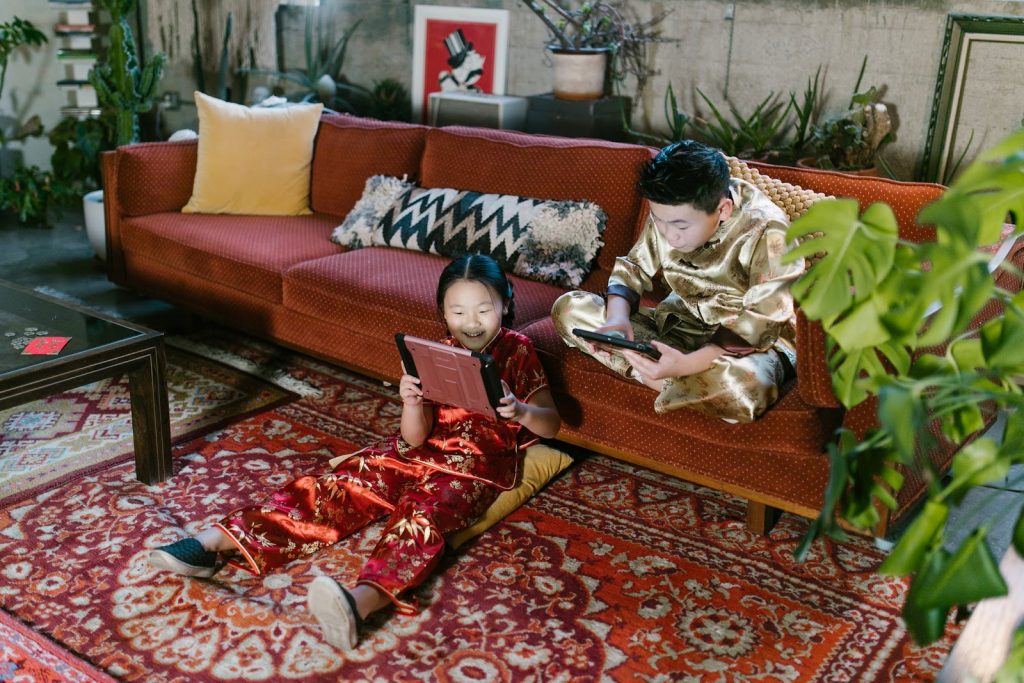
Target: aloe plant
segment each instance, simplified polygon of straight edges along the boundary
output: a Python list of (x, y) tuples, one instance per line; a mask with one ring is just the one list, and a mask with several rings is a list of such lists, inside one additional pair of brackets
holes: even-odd
[(138, 142), (140, 138), (139, 115), (150, 110), (153, 106), (165, 58), (162, 53), (157, 53), (144, 65), (140, 64), (134, 37), (127, 17), (135, 10), (136, 0), (97, 0), (98, 5), (109, 12), (111, 19), (109, 38), (110, 42), (106, 63), (99, 64), (90, 71), (89, 79), (96, 90), (100, 105), (113, 114), (115, 122), (115, 141), (118, 146)]
[(788, 144), (789, 159), (795, 160), (803, 156), (811, 144), (813, 137), (813, 126), (820, 104), (819, 100), (821, 68), (820, 64), (813, 78), (808, 78), (808, 82), (801, 99), (798, 101), (795, 93), (790, 92), (790, 103), (794, 116), (792, 140)]
[(293, 69), (282, 71), (259, 69), (248, 69), (243, 72), (275, 77), (300, 86), (297, 91), (289, 95), (289, 99), (305, 102), (321, 102), (333, 109), (355, 113), (372, 95), (368, 88), (345, 81), (342, 72), (349, 42), (361, 23), (361, 19), (356, 21), (335, 39), (331, 31), (318, 28), (315, 11), (309, 11), (306, 16), (304, 40), (305, 65), (303, 69)]
[(700, 136), (727, 154), (744, 158), (762, 159), (771, 156), (768, 152), (778, 148), (789, 129), (789, 114), (792, 102), (780, 102), (778, 96), (773, 92), (756, 105), (750, 115), (745, 115), (729, 102), (729, 110), (732, 120), (725, 116), (710, 98), (698, 88), (697, 92), (711, 110), (712, 118), (694, 117), (691, 123)]
[[(999, 271), (1021, 274), (1011, 263), (992, 264), (989, 250), (1000, 241), (1007, 214), (1019, 218), (1014, 235), (1023, 233), (1019, 220), (1024, 211), (1024, 129), (979, 156), (940, 198), (920, 211), (919, 222), (936, 226), (936, 240), (917, 244), (901, 240), (893, 210), (879, 202), (860, 213), (854, 199), (819, 201), (789, 228), (788, 238), (803, 241), (787, 258), (824, 254), (793, 287), (794, 296), (809, 319), (820, 321), (828, 337), (827, 353), (836, 395), (847, 409), (876, 398), (878, 425), (859, 438), (844, 429), (829, 449), (831, 471), (823, 508), (797, 553), (804, 554), (816, 537), (845, 538), (839, 518), (858, 529), (871, 529), (879, 520), (878, 504), (893, 508), (903, 480), (901, 468), (928, 481), (926, 504), (879, 569), (884, 574), (913, 577), (902, 613), (909, 632), (918, 643), (930, 643), (942, 636), (951, 608), (1006, 593), (1007, 588), (986, 540), (987, 528), (979, 525), (959, 545), (950, 542), (949, 512), (971, 489), (1003, 478), (1011, 465), (1024, 463), (1024, 394), (1018, 380), (1024, 373), (1024, 292), (1005, 291), (996, 284)], [(935, 425), (942, 438), (963, 448), (953, 457), (948, 480), (928, 456), (938, 445)], [(989, 417), (1004, 413), (1007, 425), (1001, 442), (980, 434)], [(1024, 512), (1016, 511), (1013, 547), (1024, 555)], [(979, 323), (982, 311), (994, 303), (1003, 313)]]

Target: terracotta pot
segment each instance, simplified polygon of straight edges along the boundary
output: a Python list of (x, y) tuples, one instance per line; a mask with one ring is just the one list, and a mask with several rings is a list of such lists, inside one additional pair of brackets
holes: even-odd
[[(864, 169), (847, 170), (831, 169), (821, 169), (822, 170), (829, 170), (849, 175), (865, 177), (879, 177), (878, 166), (872, 166)], [(816, 169), (820, 169), (820, 167), (817, 163), (816, 157), (806, 157), (796, 160), (796, 166), (801, 168)]]
[(607, 48), (599, 48), (583, 50), (568, 50), (560, 48), (548, 47), (554, 66), (554, 80), (553, 93), (556, 98), (571, 100), (581, 100), (600, 99), (604, 94), (605, 75), (607, 67), (608, 53)]

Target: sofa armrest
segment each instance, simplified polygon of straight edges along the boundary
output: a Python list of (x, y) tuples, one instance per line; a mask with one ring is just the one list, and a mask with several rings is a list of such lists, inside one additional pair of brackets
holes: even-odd
[(198, 145), (196, 139), (177, 142), (140, 143), (120, 147), (116, 150), (118, 181), (117, 198), (122, 216), (136, 216), (180, 211), (191, 198), (196, 170)]
[(106, 238), (105, 247), (108, 279), (118, 285), (125, 285), (125, 266), (121, 241), (120, 224), (120, 206), (117, 200), (118, 192), (117, 151), (108, 151), (101, 154), (101, 173), (104, 190), (104, 213)]
[(125, 284), (125, 270), (120, 231), (121, 220), (125, 217), (180, 211), (191, 197), (196, 168), (198, 143), (194, 141), (143, 143), (123, 146), (111, 152), (105, 152), (100, 160), (104, 184), (104, 211), (106, 223), (108, 278), (116, 284)]
[(829, 408), (839, 408), (841, 404), (833, 391), (831, 377), (826, 357), (826, 335), (820, 322), (809, 320), (801, 310), (797, 309), (797, 388), (802, 399), (810, 405)]

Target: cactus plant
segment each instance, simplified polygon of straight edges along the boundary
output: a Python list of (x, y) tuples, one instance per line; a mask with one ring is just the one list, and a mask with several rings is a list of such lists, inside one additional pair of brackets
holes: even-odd
[(140, 141), (139, 114), (149, 111), (153, 107), (156, 90), (165, 58), (162, 53), (155, 54), (144, 66), (140, 65), (135, 42), (128, 17), (135, 8), (136, 0), (99, 0), (98, 5), (109, 12), (111, 18), (110, 41), (107, 63), (96, 65), (89, 74), (89, 79), (96, 90), (101, 106), (110, 111), (115, 119), (116, 142), (118, 146)]

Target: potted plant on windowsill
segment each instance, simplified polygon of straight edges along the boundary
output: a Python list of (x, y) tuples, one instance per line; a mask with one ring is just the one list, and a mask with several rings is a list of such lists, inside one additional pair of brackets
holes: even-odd
[[(909, 632), (918, 643), (932, 643), (943, 634), (951, 608), (1006, 594), (1007, 586), (986, 540), (987, 525), (972, 530), (961, 543), (950, 542), (968, 530), (948, 528), (949, 510), (962, 502), (969, 489), (1003, 479), (1011, 465), (1024, 463), (1024, 392), (1019, 382), (1024, 373), (1024, 294), (1020, 286), (1019, 254), (1011, 261), (1002, 249), (1023, 232), (1020, 221), (1024, 212), (1024, 129), (980, 156), (939, 199), (921, 210), (918, 221), (935, 227), (935, 240), (918, 243), (901, 240), (894, 214), (886, 204), (875, 203), (860, 214), (855, 200), (823, 200), (791, 225), (787, 238), (802, 241), (786, 258), (824, 254), (792, 288), (804, 315), (823, 324), (835, 394), (848, 409), (874, 400), (877, 425), (859, 436), (845, 429), (829, 448), (831, 471), (822, 512), (798, 552), (805, 553), (814, 536), (844, 537), (839, 518), (855, 528), (870, 530), (878, 523), (881, 506), (893, 507), (907, 472), (928, 483), (925, 504), (878, 571), (884, 574), (912, 577), (902, 613)], [(1024, 510), (1007, 509), (1016, 519), (1012, 542), (1017, 552), (1024, 555)], [(1001, 440), (984, 433), (987, 424), (999, 412), (1007, 418)], [(1008, 660), (1021, 667), (1024, 638), (1016, 638), (1020, 651)], [(1003, 224), (1009, 214), (1017, 218), (1012, 231)], [(950, 447), (959, 449), (950, 461)]]
[(596, 99), (605, 96), (608, 82), (617, 83), (632, 75), (636, 80), (636, 97), (642, 92), (648, 79), (656, 72), (648, 62), (646, 47), (649, 43), (665, 40), (655, 28), (668, 14), (661, 13), (644, 22), (629, 21), (617, 5), (603, 0), (583, 2), (576, 6), (553, 0), (521, 0), (544, 23), (551, 35), (547, 47), (554, 65), (554, 94), (556, 98), (577, 100)]

